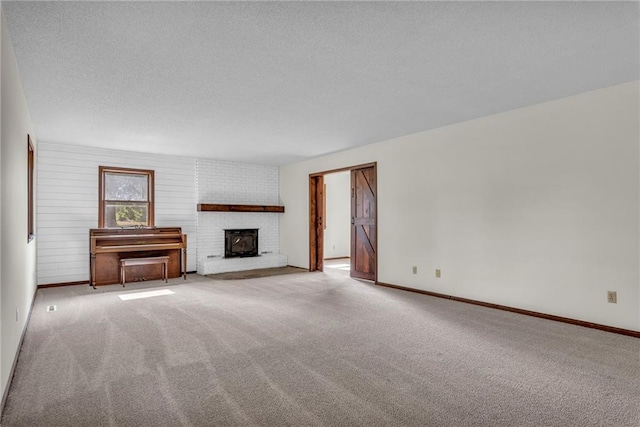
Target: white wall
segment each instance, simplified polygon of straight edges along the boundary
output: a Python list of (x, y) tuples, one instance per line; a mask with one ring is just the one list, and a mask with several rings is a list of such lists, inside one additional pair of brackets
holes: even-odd
[[(281, 250), (289, 255), (290, 265), (308, 267), (308, 174), (376, 161), (378, 166), (379, 281), (640, 331), (639, 176), (639, 82), (631, 82), (582, 94), (285, 166), (280, 169), (280, 197), (287, 210), (280, 222)], [(608, 304), (605, 297), (608, 290), (618, 291), (618, 304)], [(442, 279), (435, 278), (434, 269), (442, 268)], [(418, 274), (413, 276), (411, 266), (418, 266)]]
[(38, 250), (38, 284), (64, 283), (89, 280), (89, 229), (98, 227), (98, 169), (100, 165), (132, 168), (151, 169), (155, 170), (155, 226), (180, 227), (188, 237), (188, 271), (196, 271), (196, 160), (191, 158), (82, 147), (41, 142), (37, 154), (38, 164), (37, 233), (39, 237)]
[(31, 135), (36, 153), (38, 147), (19, 76), (13, 50), (3, 15), (1, 20), (1, 69), (0, 73), (1, 87), (1, 121), (0, 170), (1, 178), (0, 201), (0, 232), (1, 236), (0, 261), (0, 395), (4, 395), (10, 380), (11, 368), (19, 350), (18, 346), (24, 330), (36, 289), (35, 275), (36, 243), (38, 236), (30, 242), (27, 241), (28, 192), (27, 187), (27, 134)]
[(4, 398), (7, 387), (5, 377), (2, 373), (2, 363), (6, 356), (4, 356), (5, 350), (2, 340), (2, 312), (2, 290), (4, 281), (2, 279), (2, 246), (3, 238), (2, 215), (3, 205), (2, 180), (2, 148), (3, 144), (2, 131), (3, 126), (2, 125), (2, 88), (3, 62), (2, 57), (4, 53), (3, 45), (5, 40), (4, 33), (5, 29), (4, 22), (4, 17), (2, 11), (2, 0), (0, 0), (0, 413), (4, 408)]
[[(275, 205), (279, 205), (279, 172), (277, 167), (215, 160), (198, 159), (197, 164), (198, 203)], [(203, 265), (209, 257), (220, 259), (215, 262), (224, 264), (224, 229), (259, 228), (259, 253), (279, 254), (279, 213), (270, 213), (198, 212), (198, 273), (205, 274), (210, 271)], [(272, 265), (255, 264), (257, 260), (248, 258), (232, 260), (233, 268), (227, 271), (244, 269), (242, 265), (246, 265), (247, 269), (267, 267)], [(270, 257), (264, 257), (264, 261), (268, 263)]]
[(324, 181), (326, 188), (326, 213), (324, 235), (324, 258), (350, 257), (350, 205), (351, 201), (350, 192), (350, 171), (345, 171), (329, 174), (324, 176)]

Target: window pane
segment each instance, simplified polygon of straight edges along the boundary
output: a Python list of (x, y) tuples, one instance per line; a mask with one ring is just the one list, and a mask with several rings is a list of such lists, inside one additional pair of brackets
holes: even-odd
[(147, 203), (138, 203), (134, 202), (120, 203), (106, 203), (105, 210), (105, 227), (122, 227), (141, 226), (148, 225), (148, 208)]
[(117, 173), (106, 173), (105, 175), (105, 189), (104, 200), (111, 200), (136, 201), (147, 201), (148, 189), (148, 175)]

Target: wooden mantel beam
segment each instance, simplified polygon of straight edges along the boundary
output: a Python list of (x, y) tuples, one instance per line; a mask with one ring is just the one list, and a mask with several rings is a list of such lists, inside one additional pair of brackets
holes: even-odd
[(202, 203), (197, 205), (197, 211), (202, 212), (268, 212), (283, 213), (285, 210), (284, 206), (264, 205), (250, 205), (228, 204), (206, 204)]

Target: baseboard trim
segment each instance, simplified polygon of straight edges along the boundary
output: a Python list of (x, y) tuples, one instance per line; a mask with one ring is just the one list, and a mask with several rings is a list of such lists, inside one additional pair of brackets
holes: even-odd
[(327, 260), (331, 260), (346, 259), (350, 259), (350, 257), (346, 256), (343, 256), (339, 257), (332, 257), (324, 258), (325, 262)]
[(640, 331), (636, 331), (622, 328), (615, 327), (589, 322), (553, 315), (517, 308), (491, 303), (470, 299), (443, 294), (424, 290), (397, 285), (380, 282), (376, 282), (376, 285), (407, 291), (450, 300), (460, 302), (506, 311), (570, 324), (604, 331), (633, 337), (640, 338)]
[(37, 285), (37, 288), (41, 288), (60, 287), (65, 286), (84, 285), (88, 285), (90, 281), (87, 280), (83, 281), (65, 282), (46, 284), (41, 284)]
[(29, 311), (23, 328), (16, 352), (14, 356), (12, 366), (8, 376), (9, 378), (6, 388), (2, 396), (2, 399), (0, 403), (0, 420), (3, 415), (8, 395), (14, 376), (16, 367), (26, 333), (28, 326), (30, 322), (30, 318), (33, 311), (38, 288), (36, 286)]
[[(90, 281), (86, 280), (84, 281), (62, 282), (58, 283), (42, 284), (36, 286), (39, 288), (43, 288), (60, 287), (67, 286), (84, 285), (88, 285)], [(194, 274), (197, 272), (195, 271), (187, 271), (187, 274)]]

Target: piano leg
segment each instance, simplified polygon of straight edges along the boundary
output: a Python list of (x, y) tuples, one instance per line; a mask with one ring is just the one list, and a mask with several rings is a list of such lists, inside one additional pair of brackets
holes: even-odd
[(182, 271), (184, 279), (185, 281), (187, 278), (187, 259), (186, 244), (185, 246), (182, 250)]
[(120, 267), (121, 273), (121, 283), (124, 288), (125, 286), (126, 279), (125, 275), (125, 271), (126, 269), (125, 267), (125, 263), (123, 262), (121, 262), (121, 269)]
[(91, 252), (90, 255), (90, 283), (94, 290), (95, 288), (96, 290), (96, 278), (95, 257), (96, 257), (95, 253)]

